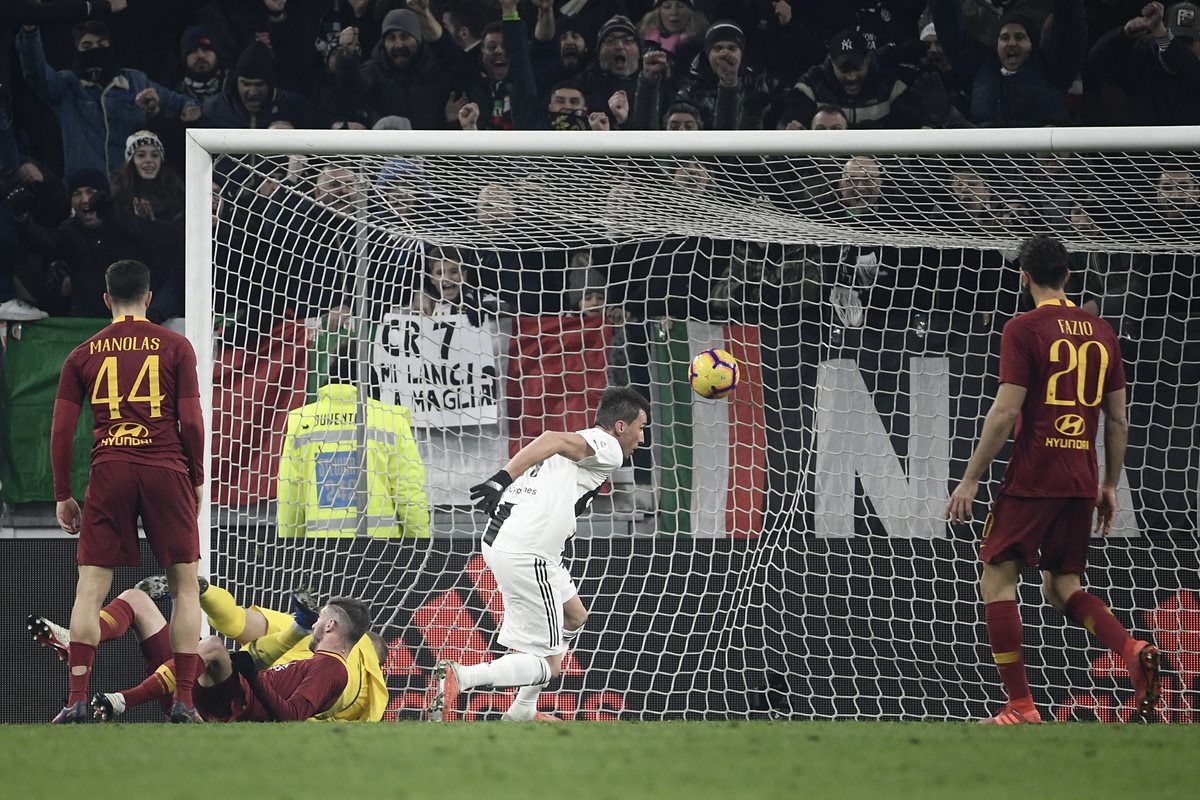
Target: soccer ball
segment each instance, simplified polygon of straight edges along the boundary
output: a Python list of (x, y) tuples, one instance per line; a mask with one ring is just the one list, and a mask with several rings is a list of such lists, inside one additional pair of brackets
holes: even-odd
[(740, 369), (737, 360), (726, 350), (714, 348), (702, 352), (695, 356), (691, 363), (689, 375), (691, 385), (694, 391), (702, 397), (712, 399), (725, 397), (736, 388), (740, 380)]

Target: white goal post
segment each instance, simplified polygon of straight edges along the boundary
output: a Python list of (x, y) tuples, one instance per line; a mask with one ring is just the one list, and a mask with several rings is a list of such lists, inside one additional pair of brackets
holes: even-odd
[[(1200, 653), (1187, 615), (1200, 608), (1196, 418), (1200, 377), (1200, 127), (988, 129), (949, 131), (527, 132), (190, 130), (187, 135), (186, 327), (197, 353), (208, 442), (201, 568), (246, 603), (277, 604), (295, 584), (367, 599), (389, 647), (390, 719), (419, 718), (432, 662), (443, 655), (473, 661), (493, 658), (502, 602), (476, 554), (486, 523), (470, 511), (465, 488), (501, 467), (512, 449), (543, 428), (577, 427), (603, 384), (628, 382), (653, 402), (650, 444), (582, 517), (568, 565), (592, 614), (560, 681), (543, 695), (543, 709), (574, 719), (755, 717), (903, 719), (979, 717), (1000, 696), (976, 594), (978, 525), (955, 531), (940, 519), (994, 394), (1000, 327), (1023, 307), (1013, 258), (1022, 239), (1041, 232), (1061, 237), (1073, 257), (1068, 294), (1111, 322), (1122, 339), (1129, 381), (1131, 436), (1115, 534), (1094, 544), (1088, 581), (1136, 635), (1156, 638), (1173, 670), (1162, 718), (1191, 721), (1200, 684)], [(317, 464), (317, 507), (358, 514), (339, 537), (310, 513), (288, 534), (276, 495), (287, 412), (315, 398), (338, 357), (356, 362), (355, 443), (365, 443), (367, 398), (406, 408), (425, 474), (419, 489), (432, 536), (416, 537), (411, 494), (387, 506), (382, 522), (363, 460)], [(1034, 698), (1059, 718), (1127, 719), (1130, 688), (1097, 643), (1040, 602), (1034, 579), (1021, 587)], [(743, 383), (728, 401), (699, 400), (687, 388), (688, 355), (711, 345), (727, 348), (743, 363)], [(469, 719), (498, 717), (509, 697), (497, 693), (465, 698), (457, 714)], [(982, 513), (1005, 464), (1001, 454), (976, 507)]]

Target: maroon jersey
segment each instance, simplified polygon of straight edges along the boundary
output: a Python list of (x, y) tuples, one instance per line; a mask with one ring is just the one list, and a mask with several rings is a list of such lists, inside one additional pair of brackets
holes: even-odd
[[(188, 339), (140, 317), (125, 316), (72, 350), (61, 370), (57, 399), (80, 406), (89, 404), (94, 416), (92, 465), (118, 460), (189, 473), (195, 486), (202, 482), (199, 442), (185, 441), (180, 432), (180, 406), (195, 407), (199, 396), (196, 357)], [(56, 499), (70, 497), (69, 475), (55, 473)]]
[(333, 706), (347, 685), (348, 673), (345, 659), (338, 654), (323, 650), (315, 653), (312, 658), (278, 664), (253, 676), (254, 686), (245, 709), (237, 718), (249, 721), (303, 721)]
[(1109, 323), (1069, 303), (1056, 300), (1042, 303), (1036, 309), (1017, 316), (1005, 325), (1001, 340), (1000, 382), (1023, 386), (1028, 391), (1016, 424), (1015, 445), (999, 490), (1001, 494), (1024, 497), (1096, 497), (1098, 486), (1098, 470), (1095, 443), (1104, 395), (1125, 387), (1125, 376), (1117, 338)]

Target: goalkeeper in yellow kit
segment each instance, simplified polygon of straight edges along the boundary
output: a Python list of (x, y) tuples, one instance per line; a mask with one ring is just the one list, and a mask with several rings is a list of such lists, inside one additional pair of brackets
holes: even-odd
[[(97, 718), (109, 720), (121, 714), (125, 709), (156, 698), (169, 697), (175, 682), (168, 660), (172, 656), (166, 620), (153, 601), (168, 596), (165, 575), (145, 579), (121, 594), (100, 612), (103, 642), (120, 637), (132, 626), (136, 629), (149, 677), (138, 686), (121, 692), (97, 694), (91, 703)], [(259, 669), (312, 657), (308, 629), (315, 620), (320, 606), (307, 590), (293, 592), (292, 614), (257, 606), (241, 607), (227, 590), (200, 578), (201, 604), (211, 626), (223, 635), (234, 639), (250, 654)], [(319, 720), (354, 721), (380, 721), (390, 699), (381, 667), (387, 656), (387, 646), (381, 636), (370, 631), (357, 641), (347, 660), (348, 683), (337, 701), (327, 710), (312, 718)], [(27, 621), (32, 638), (64, 658), (70, 639), (70, 631), (45, 618), (31, 615)]]

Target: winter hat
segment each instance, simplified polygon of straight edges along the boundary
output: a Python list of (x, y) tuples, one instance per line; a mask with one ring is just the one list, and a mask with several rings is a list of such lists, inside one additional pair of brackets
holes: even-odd
[(997, 38), (1003, 27), (1009, 24), (1018, 24), (1023, 26), (1030, 41), (1033, 51), (1039, 48), (1041, 26), (1029, 17), (1018, 12), (1009, 12), (1002, 15), (999, 19), (995, 30)]
[(126, 162), (131, 161), (137, 149), (144, 146), (150, 146), (156, 148), (161, 154), (165, 156), (165, 150), (160, 139), (154, 132), (147, 130), (139, 130), (127, 137), (125, 149), (125, 158)]
[(731, 20), (719, 20), (711, 25), (705, 33), (703, 47), (706, 52), (719, 42), (733, 42), (741, 49), (745, 50), (745, 34), (741, 27)]
[(101, 191), (107, 191), (109, 187), (109, 182), (104, 173), (99, 170), (90, 168), (86, 168), (75, 171), (69, 178), (67, 185), (68, 195), (80, 188), (86, 187)]
[(383, 187), (396, 182), (410, 184), (421, 190), (427, 190), (429, 186), (427, 175), (424, 166), (416, 160), (404, 158), (395, 158), (385, 162), (377, 174), (375, 180), (375, 186)]
[(381, 32), (383, 36), (392, 31), (402, 31), (408, 33), (420, 44), (424, 41), (419, 19), (415, 13), (408, 9), (392, 9), (384, 18)]
[(254, 80), (262, 80), (271, 86), (276, 86), (276, 73), (273, 55), (269, 46), (262, 42), (255, 41), (246, 47), (241, 54), (234, 72), (234, 76)]
[(591, 42), (588, 39), (588, 33), (586, 26), (579, 24), (578, 18), (571, 16), (560, 16), (556, 18), (556, 40), (562, 38), (566, 33), (571, 32), (576, 33), (584, 39), (587, 46), (591, 46)]
[(600, 27), (596, 42), (598, 46), (604, 42), (607, 37), (614, 35), (623, 34), (628, 35), (636, 39), (640, 38), (636, 28), (628, 16), (621, 15), (617, 15), (612, 17)]
[(190, 54), (198, 49), (203, 48), (219, 53), (215, 38), (208, 27), (201, 25), (194, 25), (185, 29), (181, 38), (181, 57), (185, 59)]
[(409, 118), (395, 115), (388, 115), (380, 118), (373, 126), (372, 130), (413, 130), (412, 124)]

